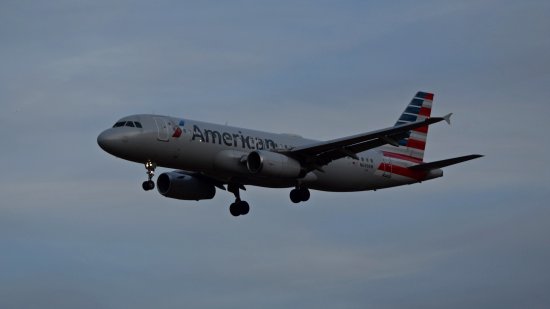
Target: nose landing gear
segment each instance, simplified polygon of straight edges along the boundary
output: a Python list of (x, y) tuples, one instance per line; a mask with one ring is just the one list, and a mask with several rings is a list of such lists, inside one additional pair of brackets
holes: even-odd
[(154, 176), (154, 171), (156, 167), (156, 163), (153, 162), (149, 160), (145, 163), (146, 173), (148, 177), (148, 180), (143, 182), (142, 185), (143, 190), (147, 191), (151, 190), (155, 188), (155, 183), (151, 180)]

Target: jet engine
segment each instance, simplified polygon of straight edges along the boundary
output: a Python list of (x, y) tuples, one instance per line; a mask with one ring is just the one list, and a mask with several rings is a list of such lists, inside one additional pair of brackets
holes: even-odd
[(197, 200), (212, 199), (215, 195), (215, 186), (203, 180), (192, 175), (174, 171), (161, 174), (158, 176), (157, 183), (158, 192), (166, 197), (183, 200)]
[(302, 166), (298, 161), (283, 154), (267, 151), (260, 151), (256, 150), (248, 154), (247, 159), (247, 168), (250, 173), (262, 176), (285, 178), (296, 178), (302, 176)]

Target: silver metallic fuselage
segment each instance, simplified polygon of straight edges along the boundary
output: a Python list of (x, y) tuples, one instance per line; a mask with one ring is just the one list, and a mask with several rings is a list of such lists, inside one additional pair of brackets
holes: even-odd
[(292, 187), (304, 185), (311, 189), (326, 191), (342, 192), (372, 190), (413, 183), (442, 176), (442, 169), (432, 170), (420, 180), (393, 173), (392, 169), (405, 168), (414, 163), (384, 156), (383, 152), (377, 149), (369, 150), (358, 154), (359, 159), (345, 158), (333, 161), (319, 170), (312, 170), (300, 179), (264, 177), (251, 174), (241, 160), (254, 150), (277, 151), (313, 143), (316, 141), (289, 134), (276, 134), (173, 117), (153, 115), (133, 115), (121, 119), (120, 121), (135, 121), (140, 123), (142, 127), (118, 127), (105, 130), (98, 137), (98, 144), (108, 153), (123, 159), (140, 163), (151, 161), (162, 167), (198, 172), (224, 183), (236, 182), (242, 184), (277, 188)]

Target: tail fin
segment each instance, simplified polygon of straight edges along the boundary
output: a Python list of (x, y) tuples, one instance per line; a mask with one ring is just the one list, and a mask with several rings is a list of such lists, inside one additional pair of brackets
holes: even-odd
[[(387, 155), (392, 156), (392, 155), (405, 160), (416, 162), (422, 162), (426, 145), (428, 130), (428, 126), (423, 126), (410, 131), (409, 132), (409, 136), (398, 141), (399, 147), (388, 145), (383, 146), (382, 149)], [(404, 111), (395, 125), (400, 125), (412, 122), (420, 121), (430, 117), (434, 94), (425, 92), (417, 92)]]

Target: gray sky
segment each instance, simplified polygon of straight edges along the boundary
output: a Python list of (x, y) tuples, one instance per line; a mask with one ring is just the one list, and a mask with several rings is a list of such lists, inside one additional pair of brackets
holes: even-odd
[[(550, 81), (550, 2), (544, 1), (210, 1), (1, 1), (0, 6), (0, 127), (2, 174), (0, 178), (0, 308), (487, 308), (547, 308), (550, 304), (550, 230), (548, 146)], [(485, 158), (447, 168), (445, 177), (421, 184), (379, 191), (346, 194), (314, 192), (308, 204), (292, 205), (287, 191), (249, 187), (243, 197), (253, 205), (250, 215), (234, 219), (227, 210), (233, 195), (220, 191), (212, 201), (190, 202), (173, 200), (140, 189), (146, 173), (142, 165), (122, 161), (101, 151), (95, 142), (98, 134), (125, 114), (156, 113), (279, 132), (292, 132), (319, 139), (335, 138), (392, 125), (417, 89), (436, 92), (434, 115), (454, 112), (453, 126), (437, 125), (430, 130), (427, 161), (473, 153), (486, 154)]]

